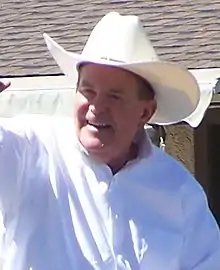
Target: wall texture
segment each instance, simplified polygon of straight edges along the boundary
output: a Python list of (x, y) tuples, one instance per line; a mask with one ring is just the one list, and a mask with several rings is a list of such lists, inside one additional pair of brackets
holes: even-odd
[(195, 173), (194, 152), (194, 130), (190, 127), (187, 125), (184, 124), (180, 125), (173, 125), (168, 127), (167, 130), (166, 147), (166, 151), (173, 156), (183, 163), (190, 171), (190, 172), (194, 174)]

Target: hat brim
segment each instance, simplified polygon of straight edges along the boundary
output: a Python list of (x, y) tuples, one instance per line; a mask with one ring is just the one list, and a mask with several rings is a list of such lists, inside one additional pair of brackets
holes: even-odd
[(181, 67), (177, 64), (159, 61), (157, 62), (146, 62), (124, 63), (102, 59), (94, 59), (92, 56), (88, 57), (82, 54), (78, 54), (67, 51), (46, 34), (43, 34), (49, 51), (56, 62), (62, 71), (68, 78), (74, 82), (76, 82), (78, 77), (77, 66), (81, 63), (86, 62), (117, 67), (125, 69), (138, 75), (149, 81), (154, 89), (157, 103), (157, 110), (149, 122), (152, 124), (167, 125), (177, 123), (182, 121), (191, 115), (196, 109), (200, 99), (200, 89), (194, 76), (186, 69)]

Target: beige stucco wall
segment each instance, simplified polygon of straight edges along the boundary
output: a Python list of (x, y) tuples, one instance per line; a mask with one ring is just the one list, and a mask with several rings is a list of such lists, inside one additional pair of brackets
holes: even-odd
[(194, 169), (194, 132), (192, 128), (191, 128), (187, 125), (182, 124), (180, 125), (175, 125), (167, 127), (166, 147), (166, 151), (174, 157), (183, 163), (190, 172), (194, 174), (195, 170)]

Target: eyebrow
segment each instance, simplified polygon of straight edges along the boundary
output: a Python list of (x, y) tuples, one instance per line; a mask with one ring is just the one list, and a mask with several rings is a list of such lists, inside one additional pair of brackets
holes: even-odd
[(115, 89), (114, 88), (110, 89), (110, 92), (116, 94), (121, 94), (122, 96), (123, 92), (123, 91), (119, 89)]
[(79, 84), (84, 86), (93, 87), (92, 83), (84, 79), (83, 80), (79, 82)]
[[(85, 86), (90, 87), (92, 88), (93, 86), (94, 85), (90, 82), (84, 79), (81, 81), (80, 80), (80, 85), (81, 85)], [(115, 94), (123, 94), (123, 91), (121, 89), (113, 88), (108, 91)]]

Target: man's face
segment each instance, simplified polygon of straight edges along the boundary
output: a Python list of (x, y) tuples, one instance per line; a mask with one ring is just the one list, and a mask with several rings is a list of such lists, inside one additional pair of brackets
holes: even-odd
[(138, 94), (138, 85), (136, 77), (131, 73), (121, 69), (107, 66), (91, 64), (86, 64), (80, 68), (80, 73), (78, 85), (75, 97), (75, 110), (77, 134), (80, 141), (86, 150), (95, 158), (102, 162), (109, 164), (115, 160), (122, 158), (122, 156), (128, 154), (132, 142), (138, 129), (147, 122), (154, 112), (155, 108), (155, 102), (151, 100), (140, 100)]

